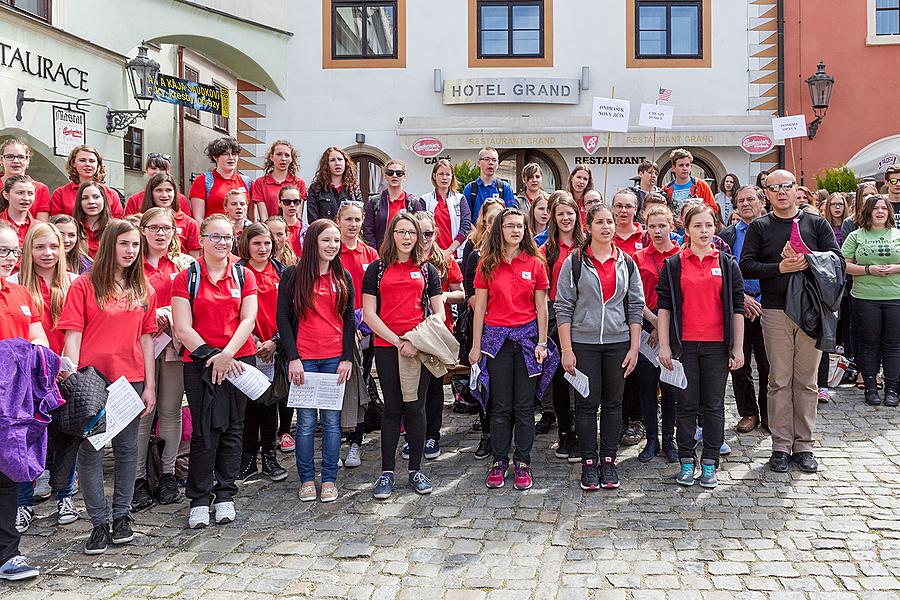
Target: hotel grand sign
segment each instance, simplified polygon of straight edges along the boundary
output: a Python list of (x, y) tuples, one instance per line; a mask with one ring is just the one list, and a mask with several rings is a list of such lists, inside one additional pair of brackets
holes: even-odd
[(509, 103), (577, 104), (580, 100), (580, 81), (576, 79), (546, 78), (472, 78), (444, 80), (443, 104)]

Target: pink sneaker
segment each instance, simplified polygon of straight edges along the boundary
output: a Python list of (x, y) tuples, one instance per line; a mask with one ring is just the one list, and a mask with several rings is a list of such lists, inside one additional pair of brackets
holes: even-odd
[(533, 485), (533, 480), (529, 466), (522, 462), (517, 462), (515, 465), (515, 478), (514, 487), (518, 490), (525, 490), (530, 489)]
[(828, 388), (818, 388), (818, 392), (817, 399), (819, 403), (829, 403), (832, 399)]
[(495, 489), (503, 487), (505, 483), (505, 479), (509, 465), (503, 461), (497, 461), (492, 465), (485, 482), (487, 488)]
[(289, 433), (285, 433), (281, 435), (279, 442), (279, 447), (282, 452), (286, 453), (295, 452), (295, 440)]

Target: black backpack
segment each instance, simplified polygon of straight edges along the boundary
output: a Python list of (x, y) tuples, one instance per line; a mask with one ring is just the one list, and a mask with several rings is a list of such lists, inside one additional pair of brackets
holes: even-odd
[[(199, 262), (194, 261), (189, 268), (188, 285), (188, 290), (190, 302), (192, 309), (199, 290), (201, 271)], [(245, 279), (243, 266), (236, 263), (232, 265), (232, 276), (238, 284), (241, 291), (243, 290)]]
[[(477, 199), (477, 180), (473, 180), (469, 185), (470, 190), (469, 193), (469, 204), (470, 210), (474, 211), (475, 204)], [(495, 181), (497, 187), (500, 200), (505, 204), (504, 195), (504, 181), (500, 178), (496, 178)]]
[[(423, 278), (424, 284), (421, 302), (423, 307), (424, 314), (424, 318), (428, 317), (430, 313), (428, 290), (428, 265), (431, 263), (424, 262), (419, 268)], [(383, 260), (378, 259), (377, 285), (379, 292), (377, 299), (377, 313), (380, 314), (381, 305), (380, 284), (387, 267)]]

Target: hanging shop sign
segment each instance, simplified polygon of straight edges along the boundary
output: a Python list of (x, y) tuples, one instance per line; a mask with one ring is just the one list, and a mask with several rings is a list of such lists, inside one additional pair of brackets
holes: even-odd
[(743, 150), (752, 155), (761, 155), (770, 152), (774, 147), (774, 141), (768, 135), (762, 134), (749, 134), (742, 138), (741, 142), (741, 146)]
[(74, 148), (85, 143), (86, 125), (86, 113), (79, 111), (70, 110), (56, 106), (52, 107), (54, 135), (54, 155), (59, 156), (68, 156)]
[(577, 104), (580, 100), (580, 81), (576, 79), (546, 78), (472, 78), (468, 79), (444, 80), (443, 104), (510, 103)]
[(11, 44), (0, 42), (0, 65), (7, 68), (20, 71), (25, 74), (55, 83), (59, 83), (76, 90), (88, 92), (88, 72), (83, 70), (31, 51)]
[(229, 94), (227, 89), (214, 85), (190, 81), (169, 75), (158, 74), (156, 84), (156, 100), (211, 113), (225, 117), (229, 117)]

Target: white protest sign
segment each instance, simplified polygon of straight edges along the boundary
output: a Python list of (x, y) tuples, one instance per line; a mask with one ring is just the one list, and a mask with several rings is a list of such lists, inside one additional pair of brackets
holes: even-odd
[(772, 119), (773, 131), (773, 138), (781, 140), (807, 136), (806, 120), (804, 115), (796, 115), (794, 116), (778, 117)]
[(674, 107), (670, 105), (659, 105), (642, 103), (640, 112), (639, 125), (645, 127), (650, 127), (668, 130), (672, 128), (674, 111)]
[(630, 101), (607, 98), (593, 97), (592, 122), (592, 129), (599, 131), (627, 133), (630, 111)]

